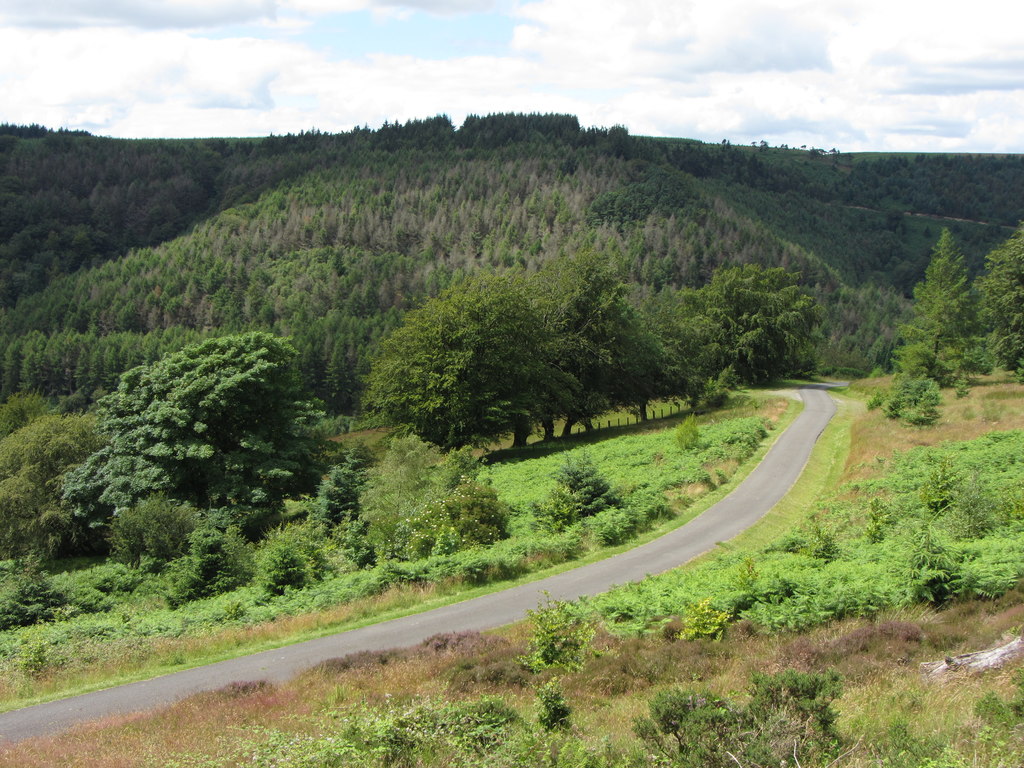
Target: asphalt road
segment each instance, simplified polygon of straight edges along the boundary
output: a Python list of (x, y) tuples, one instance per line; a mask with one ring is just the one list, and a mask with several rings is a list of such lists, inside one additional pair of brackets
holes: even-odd
[(142, 681), (0, 714), (0, 740), (15, 741), (60, 732), (78, 724), (113, 715), (141, 711), (172, 703), (191, 695), (243, 681), (284, 681), (325, 660), (360, 651), (410, 646), (439, 633), (493, 628), (522, 619), (528, 609), (536, 608), (546, 593), (555, 599), (567, 600), (608, 591), (610, 587), (674, 568), (732, 537), (753, 524), (785, 495), (803, 470), (815, 442), (836, 411), (834, 400), (824, 391), (829, 385), (810, 385), (799, 389), (805, 408), (777, 440), (761, 462), (733, 492), (687, 524), (655, 540), (615, 556), (544, 579), (444, 607), (342, 633)]

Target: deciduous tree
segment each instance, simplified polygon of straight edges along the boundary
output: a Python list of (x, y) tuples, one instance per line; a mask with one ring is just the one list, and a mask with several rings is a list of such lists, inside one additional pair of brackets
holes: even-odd
[(518, 443), (524, 443), (540, 393), (551, 387), (560, 374), (549, 363), (550, 334), (532, 307), (523, 277), (515, 274), (482, 274), (458, 283), (406, 316), (402, 325), (385, 340), (370, 372), (364, 402), (366, 410), (384, 422), (406, 428), (423, 439), (447, 449), (486, 442), (515, 431)]
[(316, 404), (306, 396), (295, 365), (296, 351), (284, 340), (262, 332), (212, 339), (168, 356), (151, 365), (138, 367), (123, 375), (117, 391), (101, 400), (100, 431), (110, 443), (89, 457), (83, 465), (69, 474), (64, 494), (85, 515), (101, 519), (117, 508), (128, 507), (157, 492), (202, 510), (217, 510), (220, 525), (232, 523), (250, 527), (279, 509), (284, 499), (312, 492), (321, 476), (315, 457), (317, 445), (307, 429), (319, 414)]

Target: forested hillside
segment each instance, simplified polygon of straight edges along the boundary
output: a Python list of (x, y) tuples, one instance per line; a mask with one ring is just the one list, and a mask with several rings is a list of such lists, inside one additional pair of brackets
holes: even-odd
[(129, 141), (0, 125), (0, 397), (24, 389), (66, 399), (67, 408), (83, 405), (115, 386), (120, 372), (207, 336), (257, 329), (292, 336), (307, 385), (336, 413), (355, 410), (370, 353), (408, 310), (442, 291), (458, 274), (520, 266), (531, 273), (558, 255), (588, 250), (609, 258), (639, 301), (665, 288), (704, 285), (716, 267), (754, 262), (794, 270), (826, 309), (821, 349), (825, 368), (866, 370), (888, 363), (911, 288), (920, 278), (942, 226), (950, 226), (975, 274), (987, 252), (1024, 216), (1024, 202), (1008, 191), (1022, 187), (1024, 164), (1019, 156), (850, 156), (832, 152), (739, 147), (631, 137), (624, 129), (581, 129), (574, 116), (502, 116), (470, 118), (458, 130), (444, 117), (332, 135), (314, 132), (253, 140)]

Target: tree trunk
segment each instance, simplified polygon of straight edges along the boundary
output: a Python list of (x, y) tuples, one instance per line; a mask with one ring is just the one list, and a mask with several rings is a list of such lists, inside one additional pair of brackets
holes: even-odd
[(921, 663), (920, 667), (923, 674), (929, 677), (939, 677), (954, 671), (978, 671), (1000, 667), (1008, 661), (1024, 655), (1024, 640), (1019, 636), (1001, 646), (983, 651), (962, 654), (952, 657), (947, 657), (943, 660)]
[(528, 418), (524, 416), (517, 416), (514, 421), (513, 448), (526, 447), (528, 438), (532, 432), (532, 424)]
[(555, 438), (555, 430), (553, 418), (546, 418), (541, 420), (541, 424), (543, 429), (543, 440), (548, 441)]
[(649, 419), (647, 408), (647, 401), (639, 404), (638, 407), (638, 414), (640, 422), (647, 422)]
[(572, 434), (572, 429), (576, 422), (572, 417), (567, 417), (565, 421), (561, 435), (564, 438)]

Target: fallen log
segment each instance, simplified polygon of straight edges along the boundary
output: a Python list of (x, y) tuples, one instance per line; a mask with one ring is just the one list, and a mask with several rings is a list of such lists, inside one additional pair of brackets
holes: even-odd
[(987, 650), (957, 655), (952, 657), (948, 656), (943, 660), (920, 663), (921, 671), (927, 677), (935, 678), (956, 671), (980, 671), (1000, 667), (1008, 661), (1018, 657), (1024, 655), (1024, 638), (1017, 637), (1006, 644)]

